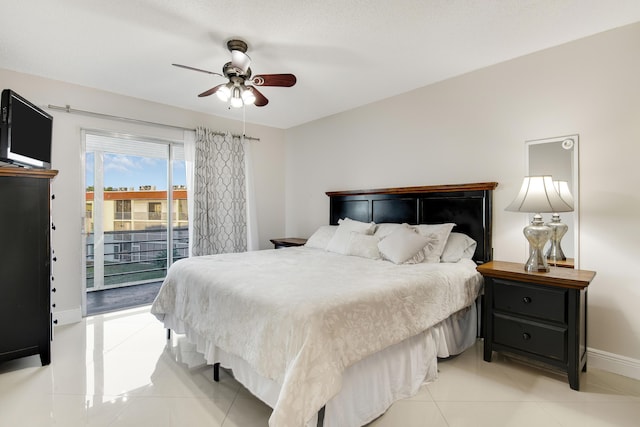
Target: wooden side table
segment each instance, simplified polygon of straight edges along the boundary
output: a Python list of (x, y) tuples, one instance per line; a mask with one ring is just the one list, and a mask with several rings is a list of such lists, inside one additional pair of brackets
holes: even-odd
[(579, 370), (586, 371), (587, 326), (586, 322), (587, 308), (587, 288), (596, 273), (592, 271), (558, 267), (550, 267), (550, 272), (525, 272), (523, 264), (497, 261), (493, 261), (478, 266), (477, 270), (485, 277), (484, 319), (485, 325), (484, 352), (484, 361), (491, 362), (493, 350), (509, 352), (548, 364), (567, 372), (570, 386), (573, 390), (579, 390)]
[(274, 248), (277, 249), (288, 247), (303, 246), (307, 241), (307, 239), (299, 238), (275, 238), (269, 240), (274, 244)]

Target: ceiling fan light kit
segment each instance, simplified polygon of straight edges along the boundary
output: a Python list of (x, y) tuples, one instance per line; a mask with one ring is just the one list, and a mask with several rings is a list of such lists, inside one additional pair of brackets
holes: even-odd
[(228, 85), (223, 85), (219, 87), (215, 93), (218, 98), (222, 101), (224, 102), (228, 102), (231, 96), (231, 91)]
[(256, 100), (256, 98), (252, 91), (245, 87), (243, 91), (241, 96), (244, 103), (247, 104), (254, 104)]
[(290, 87), (296, 84), (297, 80), (294, 74), (264, 74), (251, 77), (252, 72), (250, 68), (251, 58), (246, 54), (247, 48), (246, 42), (234, 39), (227, 42), (227, 47), (231, 54), (231, 61), (224, 65), (222, 74), (189, 66), (177, 64), (171, 65), (191, 70), (228, 78), (228, 83), (218, 85), (198, 95), (200, 97), (205, 97), (215, 93), (218, 98), (224, 102), (229, 102), (230, 107), (237, 108), (252, 104), (261, 107), (267, 105), (269, 101), (255, 86), (265, 86)]

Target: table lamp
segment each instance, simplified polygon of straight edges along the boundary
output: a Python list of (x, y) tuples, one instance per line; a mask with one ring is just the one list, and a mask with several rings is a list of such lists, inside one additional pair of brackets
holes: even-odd
[[(561, 240), (568, 230), (568, 226), (561, 222), (559, 212), (553, 212), (551, 221), (546, 224), (548, 226), (552, 229), (550, 240), (551, 244), (546, 254), (547, 259), (552, 262), (565, 261), (566, 257), (561, 246)], [(573, 211), (574, 202), (567, 181), (553, 181), (554, 187), (560, 196), (568, 205), (572, 207), (571, 211)]]
[(535, 214), (531, 223), (524, 228), (523, 232), (530, 245), (530, 255), (524, 267), (525, 271), (532, 272), (548, 272), (549, 268), (543, 253), (544, 246), (552, 234), (552, 228), (544, 224), (541, 213), (555, 213), (572, 211), (573, 207), (563, 200), (553, 184), (552, 176), (529, 176), (524, 178), (520, 191), (514, 200), (505, 210), (510, 211), (531, 213)]

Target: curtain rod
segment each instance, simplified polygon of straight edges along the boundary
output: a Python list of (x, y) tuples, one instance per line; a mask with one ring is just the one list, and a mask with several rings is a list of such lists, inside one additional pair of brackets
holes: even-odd
[[(85, 115), (108, 119), (128, 122), (132, 123), (163, 127), (181, 130), (194, 131), (194, 129), (185, 127), (149, 121), (137, 119), (94, 112), (84, 110), (74, 109), (67, 105), (64, 107), (57, 106), (49, 104), (47, 108), (54, 110), (63, 111), (68, 113)], [(248, 140), (260, 141), (259, 138), (247, 136), (245, 134), (244, 138)], [(214, 132), (215, 134), (222, 135), (226, 134), (222, 132)], [(235, 137), (241, 137), (244, 135), (231, 134)]]

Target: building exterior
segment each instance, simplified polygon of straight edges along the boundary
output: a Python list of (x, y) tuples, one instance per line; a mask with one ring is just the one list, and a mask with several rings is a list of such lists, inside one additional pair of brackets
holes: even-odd
[[(171, 221), (173, 232), (171, 240), (173, 250), (170, 255), (167, 250), (169, 240), (167, 235), (169, 212), (166, 190), (157, 190), (150, 186), (143, 186), (137, 191), (129, 188), (105, 189), (102, 204), (102, 230), (96, 230), (94, 191), (86, 191), (85, 231), (86, 236), (87, 278), (87, 288), (94, 288), (94, 275), (99, 273), (104, 277), (95, 279), (95, 283), (100, 283), (99, 287), (113, 285), (126, 285), (147, 282), (163, 278), (171, 255), (171, 262), (188, 256), (188, 226), (187, 193), (185, 188), (176, 186), (172, 193)], [(103, 247), (99, 254), (94, 241), (103, 241)], [(104, 264), (103, 268), (96, 266), (97, 263)], [(102, 235), (96, 237), (96, 231)]]
[[(151, 229), (166, 228), (168, 212), (167, 190), (156, 190), (149, 186), (143, 186), (144, 190), (121, 189), (104, 191), (103, 222), (103, 231), (144, 230)], [(173, 197), (172, 222), (174, 228), (188, 227), (187, 198), (186, 189), (178, 187), (173, 190)], [(93, 233), (94, 229), (93, 213), (94, 209), (94, 191), (86, 191), (85, 233)]]

